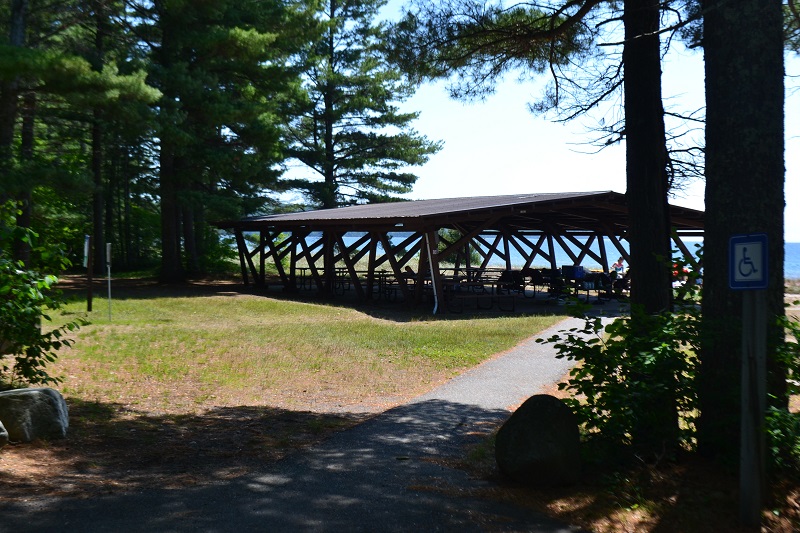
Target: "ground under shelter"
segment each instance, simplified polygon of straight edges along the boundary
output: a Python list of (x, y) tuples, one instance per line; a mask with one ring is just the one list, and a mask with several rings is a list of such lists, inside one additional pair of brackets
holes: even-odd
[[(452, 303), (472, 297), (479, 305), (513, 306), (513, 297), (542, 291), (577, 291), (595, 286), (585, 281), (596, 275), (597, 289), (605, 288), (610, 264), (621, 256), (631, 266), (627, 243), (628, 212), (625, 195), (610, 191), (591, 192), (526, 194), (424, 200), (361, 205), (331, 209), (251, 217), (220, 223), (219, 227), (235, 233), (244, 283), (266, 286), (269, 272), (276, 272), (284, 291), (312, 290), (327, 296), (348, 292), (361, 300), (384, 298), (416, 303), (431, 302), (434, 312), (455, 308)], [(675, 247), (688, 258), (693, 257), (683, 240), (703, 236), (703, 212), (670, 205)]]

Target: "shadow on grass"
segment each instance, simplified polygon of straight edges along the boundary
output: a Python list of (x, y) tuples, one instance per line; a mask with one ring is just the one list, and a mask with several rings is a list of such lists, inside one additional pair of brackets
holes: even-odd
[(38, 472), (34, 464), (21, 473), (7, 468), (0, 472), (0, 500), (12, 501), (31, 496), (88, 497), (120, 491), (136, 491), (155, 486), (168, 488), (189, 486), (238, 477), (254, 469), (276, 461), (287, 455), (320, 442), (334, 432), (350, 427), (369, 417), (363, 414), (330, 414), (293, 411), (270, 407), (218, 407), (193, 415), (161, 415), (135, 412), (119, 404), (94, 402), (69, 397), (70, 428), (67, 439), (9, 446), (0, 453), (21, 457), (33, 455), (39, 466), (49, 465)]
[[(221, 280), (188, 282), (179, 284), (162, 284), (152, 278), (112, 279), (112, 300), (138, 300), (169, 297), (176, 298), (187, 298), (205, 296), (236, 296), (244, 294), (300, 303), (350, 309), (381, 319), (397, 322), (488, 319), (507, 316), (542, 315), (561, 315), (570, 314), (565, 301), (550, 298), (542, 292), (533, 298), (518, 296), (513, 310), (502, 310), (495, 305), (488, 309), (477, 308), (474, 302), (466, 304), (461, 313), (448, 312), (447, 305), (442, 301), (438, 314), (433, 314), (433, 302), (427, 301), (415, 305), (399, 300), (379, 298), (368, 301), (358, 299), (354, 290), (346, 291), (342, 294), (323, 296), (312, 290), (284, 291), (280, 285), (272, 284), (265, 288), (234, 281)], [(61, 287), (69, 298), (75, 301), (86, 300), (86, 280), (73, 276), (65, 279)], [(604, 316), (618, 316), (625, 311), (616, 299), (601, 305), (590, 305), (591, 314)], [(95, 306), (102, 306), (107, 290), (104, 280), (94, 280), (93, 289)]]
[[(263, 440), (277, 421), (275, 410), (255, 408), (220, 409), (197, 417), (154, 417), (133, 424), (124, 419), (101, 422), (102, 416), (113, 416), (117, 406), (83, 404), (78, 413), (97, 422), (97, 426), (81, 423), (86, 431), (96, 431), (103, 425), (107, 450), (98, 460), (88, 457), (85, 450), (72, 450), (106, 473), (125, 474), (130, 490), (91, 494), (89, 498), (19, 498), (5, 505), (2, 525), (16, 531), (488, 531), (572, 532), (577, 530), (524, 507), (475, 495), (487, 482), (447, 464), (508, 416), (508, 412), (439, 400), (428, 400), (395, 408), (344, 431), (335, 431), (306, 453), (295, 453), (271, 464), (255, 451), (276, 445)], [(324, 429), (351, 423), (353, 418), (283, 412), (279, 418), (294, 425), (286, 438), (319, 425)], [(140, 455), (131, 466), (141, 472), (123, 473), (123, 466), (131, 457), (113, 459), (113, 454)], [(163, 442), (180, 441), (180, 447), (161, 449)], [(188, 475), (203, 478), (204, 483), (185, 483)], [(239, 475), (226, 474), (244, 464), (247, 468)], [(54, 454), (54, 460), (71, 460), (70, 455)], [(212, 442), (216, 437), (226, 444)]]

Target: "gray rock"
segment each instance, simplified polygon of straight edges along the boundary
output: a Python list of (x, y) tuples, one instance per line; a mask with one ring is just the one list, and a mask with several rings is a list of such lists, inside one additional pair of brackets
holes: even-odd
[(1, 421), (0, 423), (0, 448), (4, 447), (9, 441), (9, 436), (7, 431), (3, 425)]
[(580, 436), (576, 418), (573, 412), (559, 399), (549, 395), (535, 395), (526, 400), (505, 423), (498, 432), (495, 445), (496, 461), (501, 472), (515, 480), (526, 485), (542, 487), (571, 485), (579, 481), (581, 471), (580, 448)]
[(62, 395), (56, 390), (49, 388), (30, 388), (0, 392), (0, 420), (7, 430), (9, 440), (14, 441), (29, 442), (37, 438), (55, 439), (65, 437), (68, 429), (68, 408)]

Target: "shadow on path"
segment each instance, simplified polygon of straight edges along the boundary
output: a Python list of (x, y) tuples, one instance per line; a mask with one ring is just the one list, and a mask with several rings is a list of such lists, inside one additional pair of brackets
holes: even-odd
[[(458, 457), (467, 444), (478, 442), (489, 428), (508, 417), (506, 409), (490, 409), (440, 400), (426, 400), (395, 408), (358, 426), (335, 435), (313, 450), (293, 455), (258, 472), (228, 481), (218, 481), (202, 487), (149, 490), (91, 499), (50, 499), (4, 505), (2, 529), (10, 531), (130, 532), (135, 531), (526, 531), (557, 532), (576, 531), (544, 516), (510, 505), (477, 498), (470, 491), (487, 486), (487, 482), (470, 478), (466, 472), (445, 466), (441, 459)], [(458, 491), (436, 490), (453, 486)]]

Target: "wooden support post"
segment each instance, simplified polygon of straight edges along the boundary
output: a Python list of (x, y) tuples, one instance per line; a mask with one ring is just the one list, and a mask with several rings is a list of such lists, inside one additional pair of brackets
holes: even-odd
[(242, 277), (244, 285), (249, 285), (249, 280), (247, 270), (247, 249), (245, 241), (243, 235), (242, 230), (236, 228), (235, 235), (240, 262), (241, 270)]
[(550, 256), (550, 265), (552, 270), (556, 270), (559, 268), (556, 261), (556, 257), (554, 243), (552, 233), (548, 232), (547, 237), (548, 248)]
[(438, 240), (438, 233), (434, 230), (430, 230), (425, 233), (427, 255), (430, 266), (431, 276), (431, 281), (434, 294), (434, 305), (433, 314), (437, 314), (440, 308), (444, 308), (443, 288), (439, 263)]
[(605, 236), (599, 233), (598, 237), (598, 241), (602, 268), (604, 273), (609, 274), (609, 265), (607, 253), (605, 243)]
[[(260, 241), (259, 250), (259, 280), (257, 284), (264, 286), (266, 286), (266, 269), (265, 265), (266, 259), (265, 249), (267, 238), (264, 231), (260, 231), (259, 234)], [(273, 255), (275, 262), (278, 263), (279, 261), (275, 255)], [(272, 244), (271, 235), (270, 237), (270, 247)]]

